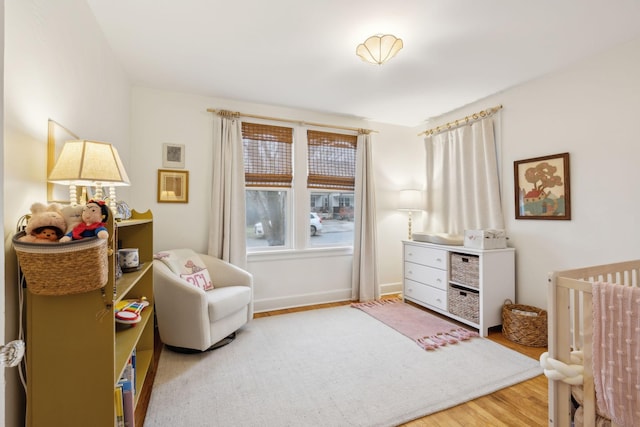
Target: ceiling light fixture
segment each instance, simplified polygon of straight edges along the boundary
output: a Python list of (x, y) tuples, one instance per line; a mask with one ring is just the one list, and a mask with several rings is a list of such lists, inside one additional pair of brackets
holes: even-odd
[(403, 40), (391, 35), (375, 35), (368, 38), (364, 43), (357, 46), (356, 54), (364, 61), (380, 65), (386, 62), (395, 56), (403, 47)]

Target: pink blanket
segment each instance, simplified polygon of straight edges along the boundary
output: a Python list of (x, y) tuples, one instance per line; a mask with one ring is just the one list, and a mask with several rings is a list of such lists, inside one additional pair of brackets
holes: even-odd
[(593, 284), (593, 367), (597, 404), (600, 412), (621, 426), (637, 426), (637, 420), (640, 420), (640, 288), (598, 282)]

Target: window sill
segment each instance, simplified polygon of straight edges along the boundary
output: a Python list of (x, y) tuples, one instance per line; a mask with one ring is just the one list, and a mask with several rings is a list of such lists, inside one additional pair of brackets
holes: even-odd
[(323, 257), (346, 256), (353, 256), (353, 247), (349, 246), (343, 247), (318, 247), (302, 249), (289, 249), (262, 251), (251, 252), (247, 253), (247, 258), (248, 262), (256, 261), (260, 262), (274, 260), (299, 259), (319, 258)]

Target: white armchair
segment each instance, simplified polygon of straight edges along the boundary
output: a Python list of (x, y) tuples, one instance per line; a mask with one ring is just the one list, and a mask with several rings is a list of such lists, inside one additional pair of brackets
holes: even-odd
[(251, 274), (229, 263), (205, 254), (197, 254), (208, 270), (214, 289), (205, 291), (191, 284), (174, 272), (164, 263), (157, 259), (153, 261), (154, 275), (154, 296), (157, 321), (161, 342), (177, 351), (204, 351), (218, 347), (233, 340), (236, 331), (253, 318), (253, 278)]

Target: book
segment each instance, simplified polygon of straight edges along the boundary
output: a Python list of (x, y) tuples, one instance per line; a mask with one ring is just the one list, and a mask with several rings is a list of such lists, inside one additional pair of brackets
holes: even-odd
[(135, 400), (133, 386), (131, 380), (121, 380), (122, 388), (122, 402), (123, 406), (124, 426), (127, 427), (135, 427)]
[(114, 394), (114, 401), (116, 412), (116, 416), (115, 425), (118, 427), (125, 427), (124, 418), (123, 394), (123, 389), (122, 384), (118, 383), (116, 386)]

